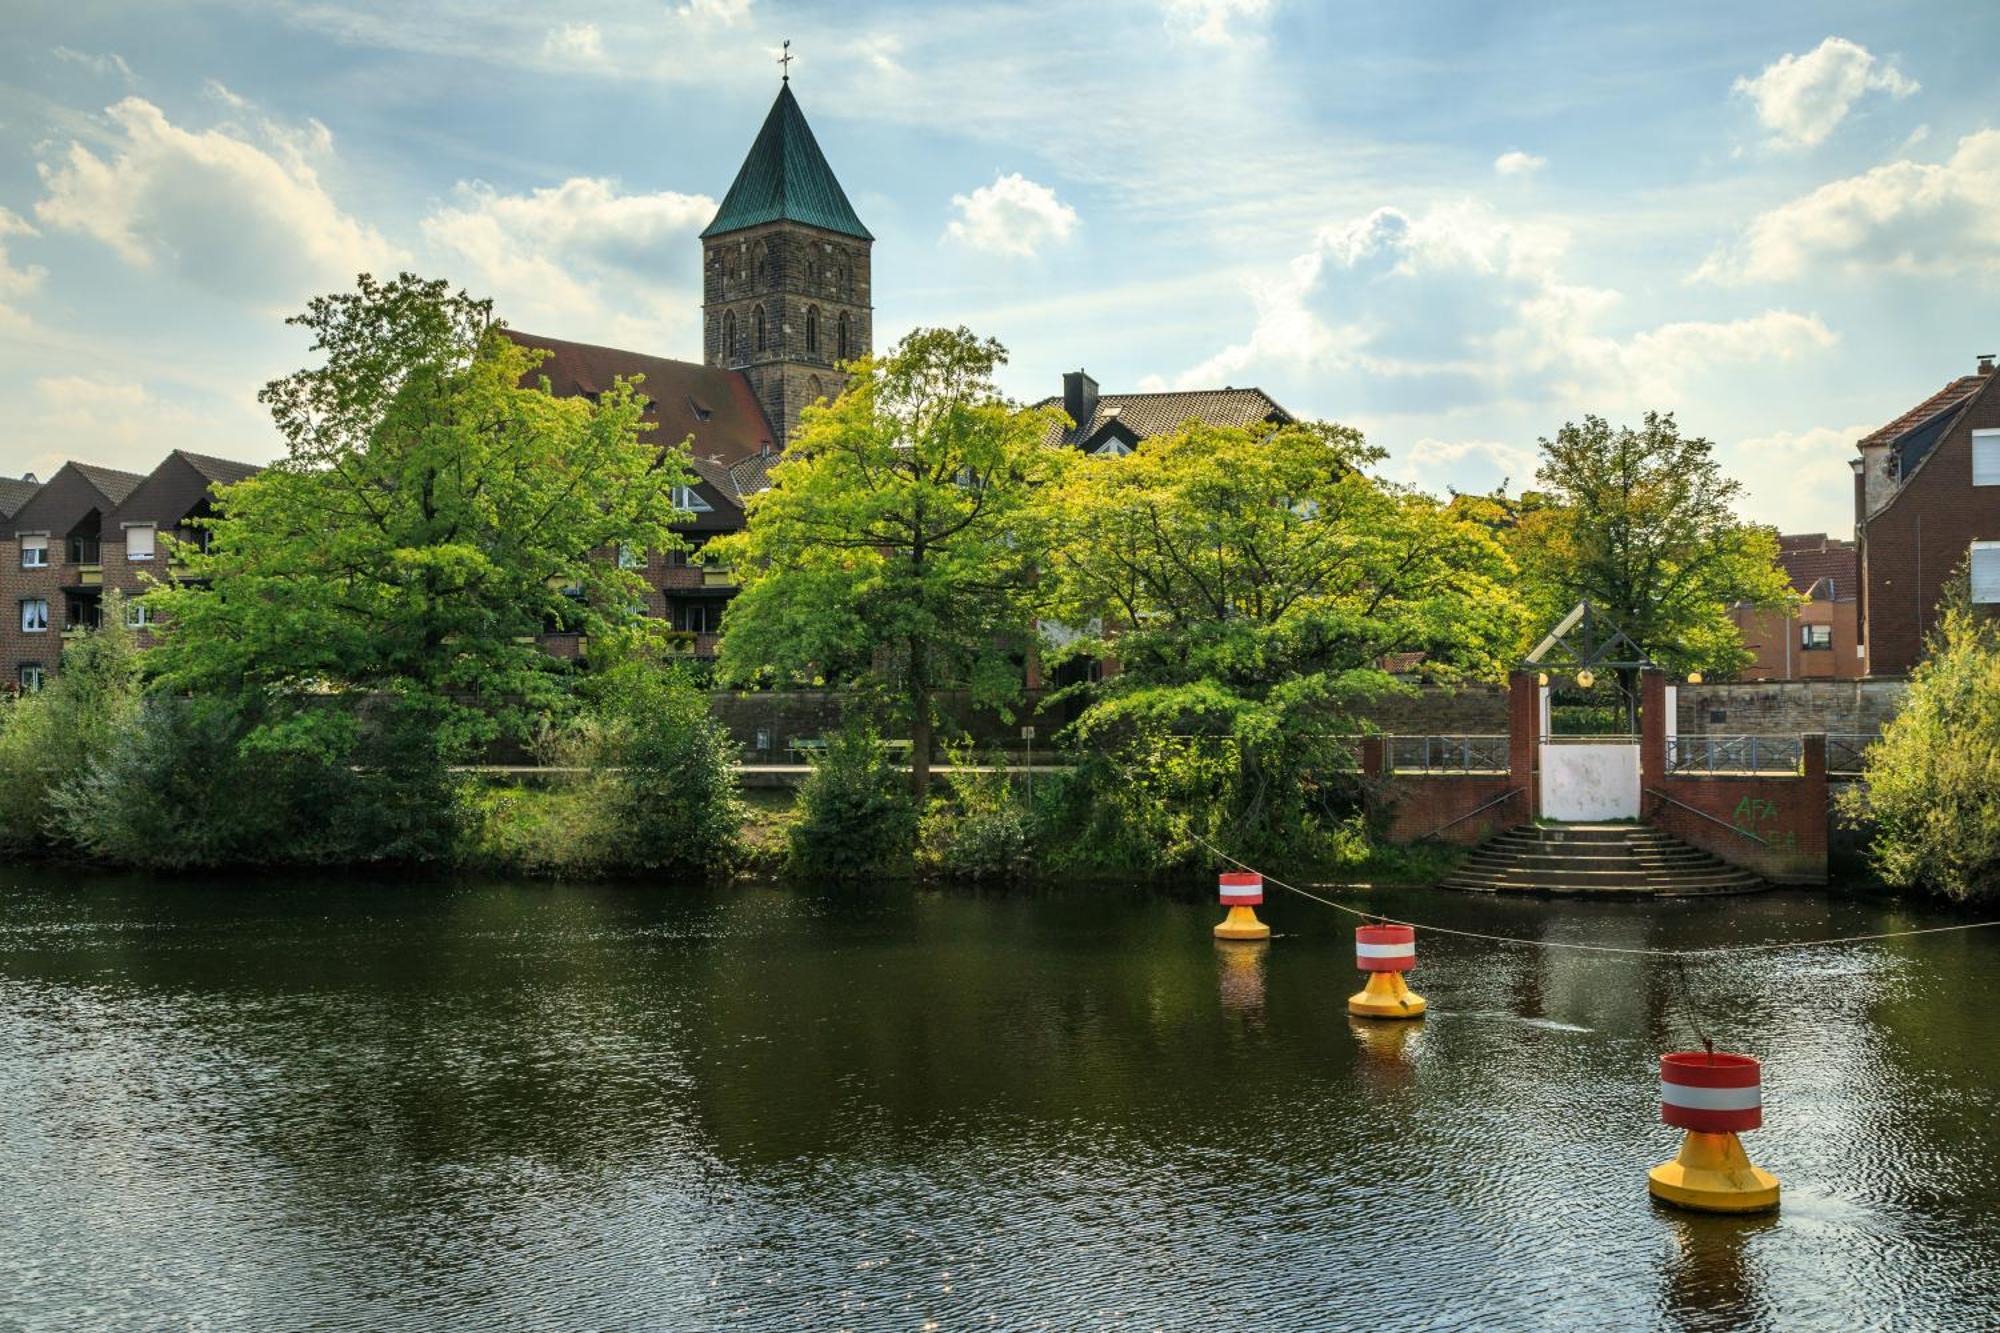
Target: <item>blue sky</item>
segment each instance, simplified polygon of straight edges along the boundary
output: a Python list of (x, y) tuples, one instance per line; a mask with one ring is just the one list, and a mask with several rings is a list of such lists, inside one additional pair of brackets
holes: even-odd
[(1529, 482), (1537, 438), (1586, 411), (1628, 421), (1650, 407), (1675, 410), (1750, 488), (1747, 513), (1793, 530), (1851, 527), (1851, 442), (1997, 349), (2000, 281), (2000, 7), (1974, 4), (1334, 4), (1287, 0), (1150, 0), (1081, 4), (790, 4), (769, 0), (585, 0), (559, 6), (482, 3), (16, 0), (0, 82), (0, 471), (51, 470), (64, 456), (144, 470), (173, 446), (260, 460), (277, 448), (254, 392), (305, 357), (283, 316), (360, 271), (410, 267), (494, 296), (517, 327), (680, 357), (698, 356), (698, 233), (728, 184), (776, 89), (778, 42), (793, 40), (795, 91), (861, 216), (874, 232), (878, 344), (920, 324), (963, 323), (1010, 346), (1009, 392), (1039, 398), (1081, 364), (1109, 390), (1259, 384), (1296, 413), (1352, 423), (1390, 451), (1390, 474), (1437, 491)]

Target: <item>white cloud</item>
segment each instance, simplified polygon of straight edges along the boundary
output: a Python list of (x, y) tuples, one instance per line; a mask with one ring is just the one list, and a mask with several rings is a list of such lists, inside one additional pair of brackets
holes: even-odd
[[(1538, 463), (1538, 451), (1534, 446), (1484, 439), (1446, 441), (1425, 436), (1406, 448), (1394, 450), (1385, 469), (1392, 479), (1423, 485), (1446, 473), (1464, 482), (1460, 490), (1489, 490), (1504, 484), (1516, 492), (1532, 482)], [(1482, 467), (1488, 475), (1475, 483), (1470, 474)]]
[(1753, 78), (1740, 76), (1731, 89), (1752, 99), (1760, 123), (1773, 132), (1772, 142), (1785, 147), (1809, 147), (1824, 141), (1868, 91), (1883, 91), (1900, 100), (1917, 92), (1920, 85), (1861, 46), (1844, 38), (1830, 36), (1805, 55), (1786, 54)]
[(1835, 265), (1850, 271), (1880, 269), (1908, 273), (2000, 273), (2000, 130), (1986, 130), (1963, 137), (1947, 163), (1923, 163), (1906, 159), (1879, 166), (1857, 176), (1834, 181), (1756, 218), (1738, 241), (1713, 253), (1694, 273), (1695, 279), (1723, 283), (1795, 279)]
[(51, 53), (56, 59), (81, 66), (100, 76), (116, 76), (129, 86), (137, 82), (135, 74), (123, 57), (114, 52), (98, 53), (83, 52), (66, 46), (56, 46)]
[(1286, 272), (1252, 289), (1257, 318), (1250, 336), (1174, 377), (1182, 389), (1245, 382), (1245, 376), (1281, 375), (1343, 403), (1343, 414), (1440, 414), (1523, 406), (1611, 411), (1673, 405), (1705, 374), (1762, 359), (1789, 359), (1829, 346), (1835, 337), (1818, 318), (1779, 309), (1728, 321), (1678, 321), (1619, 335), (1603, 327), (1622, 299), (1617, 292), (1570, 282), (1561, 271), (1568, 234), (1548, 224), (1507, 220), (1474, 200), (1410, 215), (1391, 207), (1318, 231), (1312, 248), (1292, 261)]
[(1203, 45), (1226, 46), (1253, 43), (1262, 37), (1261, 25), (1272, 9), (1272, 0), (1163, 0), (1168, 31), (1176, 37)]
[(1046, 245), (1066, 242), (1079, 221), (1075, 209), (1059, 200), (1053, 190), (1016, 173), (997, 175), (994, 183), (952, 197), (960, 216), (948, 224), (945, 235), (949, 239), (986, 253), (1033, 256)]
[(735, 26), (747, 20), (752, 7), (752, 0), (688, 0), (676, 10), (682, 18), (724, 26)]
[(247, 386), (238, 400), (205, 402), (198, 406), (178, 397), (164, 396), (140, 382), (97, 375), (60, 374), (37, 377), (33, 383), (31, 405), (23, 414), (18, 442), (26, 460), (15, 464), (46, 478), (69, 458), (145, 473), (178, 447), (250, 462), (265, 462), (273, 452), (271, 430), (254, 403), (254, 391)]
[[(135, 268), (161, 270), (215, 294), (259, 308), (290, 309), (316, 290), (348, 285), (358, 271), (392, 266), (400, 256), (375, 230), (341, 211), (320, 179), (317, 163), (331, 152), (331, 135), (315, 122), (298, 131), (264, 121), (248, 127), (232, 122), (198, 132), (176, 126), (152, 103), (133, 96), (107, 110), (114, 141), (108, 160), (77, 141), (58, 160), (38, 165), (46, 192), (35, 213), (46, 226), (90, 235)], [(218, 95), (238, 110), (245, 104), (218, 86)]]
[(1855, 442), (1872, 431), (1879, 422), (1838, 428), (1815, 427), (1800, 431), (1779, 431), (1724, 446), (1718, 451), (1727, 471), (1746, 484), (1744, 512), (1754, 520), (1771, 523), (1788, 532), (1824, 531), (1842, 537), (1852, 531), (1854, 502), (1852, 474), (1845, 464), (1856, 456)]
[(626, 194), (608, 179), (580, 177), (524, 194), (503, 194), (480, 182), (461, 185), (452, 204), (435, 209), (421, 224), (431, 247), (455, 260), (467, 285), (496, 298), (502, 318), (543, 332), (632, 339), (643, 349), (671, 354), (663, 342), (692, 328), (700, 293), (674, 285), (670, 277), (687, 271), (692, 238), (713, 216), (718, 204), (707, 196), (672, 193)]
[(565, 24), (550, 30), (544, 40), (543, 49), (545, 55), (559, 62), (589, 65), (601, 64), (606, 58), (602, 35), (595, 23), (583, 22)]
[(0, 331), (25, 332), (31, 323), (27, 315), (13, 303), (33, 293), (39, 286), (46, 273), (39, 266), (16, 267), (7, 255), (6, 240), (9, 236), (33, 236), (37, 234), (27, 222), (4, 207), (0, 207)]
[(1548, 161), (1546, 157), (1531, 154), (1518, 150), (1512, 150), (1497, 157), (1493, 164), (1495, 172), (1503, 177), (1526, 176), (1533, 175), (1547, 166)]

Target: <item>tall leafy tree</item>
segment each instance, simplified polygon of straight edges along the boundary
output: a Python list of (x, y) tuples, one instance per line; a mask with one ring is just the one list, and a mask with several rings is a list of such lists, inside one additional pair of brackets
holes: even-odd
[[(206, 553), (183, 549), (183, 582), (148, 595), (166, 624), (147, 666), (171, 690), (244, 690), (277, 699), (388, 695), (419, 719), (445, 755), (462, 755), (499, 735), (522, 735), (566, 698), (561, 668), (534, 640), (549, 622), (603, 636), (634, 630), (641, 579), (602, 555), (613, 546), (673, 547), (671, 487), (685, 478), (685, 445), (665, 448), (641, 439), (642, 401), (632, 383), (616, 382), (596, 400), (554, 397), (533, 373), (542, 355), (508, 340), (493, 322), (489, 303), (406, 274), (386, 283), (363, 275), (356, 291), (320, 297), (291, 322), (310, 331), (322, 363), (272, 382), (262, 394), (287, 444), (287, 456), (254, 478), (225, 489)], [(352, 710), (307, 708), (272, 714), (302, 728), (351, 725)]]
[(1057, 476), (1065, 456), (1043, 445), (1054, 416), (1009, 404), (994, 388), (993, 374), (1006, 358), (1001, 345), (963, 330), (919, 329), (881, 358), (854, 363), (848, 389), (832, 404), (808, 410), (766, 493), (751, 499), (745, 531), (712, 544), (710, 558), (733, 564), (743, 586), (726, 613), (718, 666), (725, 679), (821, 677), (865, 681), (882, 689), (912, 730), (914, 791), (920, 797), (929, 789), (937, 691), (964, 685), (981, 702), (1003, 706), (1020, 697), (1021, 661), (1044, 545), (1035, 494)]
[(1772, 529), (1743, 522), (1735, 512), (1742, 485), (1722, 472), (1708, 439), (1682, 435), (1672, 414), (1647, 413), (1640, 428), (1615, 427), (1595, 415), (1563, 426), (1553, 439), (1541, 440), (1540, 494), (1522, 508), (1508, 538), (1539, 633), (1584, 599), (1625, 631), (1651, 658), (1671, 671), (1729, 672), (1752, 660), (1729, 613), (1734, 604), (1779, 608), (1793, 601)]
[(1116, 751), (1121, 759), (1097, 777), (1103, 823), (1083, 840), (1120, 858), (1171, 864), (1195, 855), (1193, 836), (1310, 859), (1336, 858), (1358, 841), (1356, 791), (1347, 771), (1358, 706), (1395, 685), (1382, 664), (1394, 654), (1422, 653), (1426, 671), (1440, 679), (1496, 677), (1521, 628), (1508, 559), (1488, 527), (1461, 505), (1385, 484), (1367, 471), (1382, 456), (1351, 429), (1318, 423), (1236, 430), (1193, 423), (1148, 440), (1127, 458), (1081, 460), (1050, 498), (1056, 533), (1050, 563), (1056, 617), (1071, 628), (1051, 656), (1116, 660), (1075, 726), (1089, 765)]

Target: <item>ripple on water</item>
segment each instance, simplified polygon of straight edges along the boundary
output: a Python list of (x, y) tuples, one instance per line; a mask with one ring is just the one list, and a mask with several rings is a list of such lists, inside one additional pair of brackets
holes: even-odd
[[(1660, 961), (1427, 944), (1419, 976), (1433, 1016), (1413, 1025), (1350, 1020), (1351, 932), (1306, 916), (1265, 952), (1220, 955), (1206, 936), (1211, 908), (1132, 899), (740, 894), (494, 885), (443, 893), (318, 884), (253, 896), (161, 886), (142, 894), (129, 879), (0, 902), (0, 1325), (275, 1327), (1350, 1327), (1388, 1310), (1430, 1328), (1992, 1326), (2000, 1132), (1989, 1112), (2000, 1059), (1966, 996), (1995, 993), (1995, 943), (1887, 944), (1705, 961), (1682, 980)], [(1785, 1211), (1763, 1220), (1697, 1218), (1650, 1205), (1643, 1172), (1676, 1148), (1658, 1117), (1652, 1062), (1695, 1023), (1765, 1060), (1768, 1127), (1747, 1143), (1787, 1184)], [(1772, 895), (1741, 921), (1718, 909), (1496, 904), (1414, 894), (1384, 908), (1480, 929), (1675, 947), (1865, 928), (1854, 907)]]

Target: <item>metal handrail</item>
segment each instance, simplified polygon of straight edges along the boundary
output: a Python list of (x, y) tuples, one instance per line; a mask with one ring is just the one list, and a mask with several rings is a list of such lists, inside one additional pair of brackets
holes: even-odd
[(1769, 842), (1756, 834), (1728, 822), (1677, 799), (1658, 789), (1648, 788), (1646, 793), (1717, 825), (1731, 832), (1764, 846), (1769, 846)]
[(1430, 830), (1424, 837), (1434, 837), (1457, 824), (1466, 820), (1518, 795), (1523, 796), (1528, 795), (1528, 788), (1524, 786), (1509, 787), (1509, 789), (1476, 807)]

